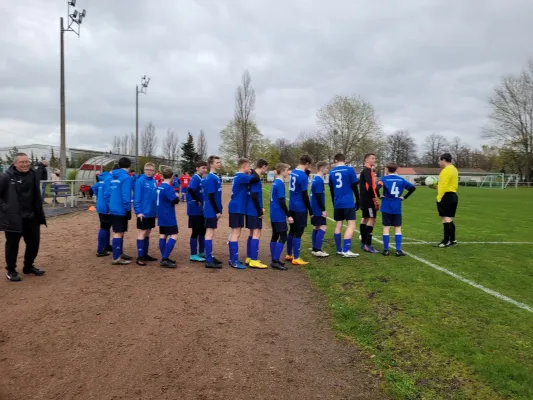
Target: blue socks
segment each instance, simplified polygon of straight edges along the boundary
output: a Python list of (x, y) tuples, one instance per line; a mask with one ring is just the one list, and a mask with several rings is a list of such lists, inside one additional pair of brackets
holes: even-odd
[(118, 260), (120, 257), (122, 253), (122, 243), (120, 243), (124, 240), (120, 238), (114, 238), (112, 239), (113, 255), (113, 260)]
[(102, 253), (103, 253), (108, 245), (109, 241), (105, 239), (107, 239), (107, 233), (109, 233), (109, 231), (103, 229), (99, 229), (98, 234), (98, 240), (97, 253), (101, 254)]
[(339, 233), (334, 233), (334, 239), (336, 247), (336, 251), (338, 252), (342, 252), (341, 241), (341, 234)]
[(205, 251), (205, 236), (199, 236), (198, 239), (198, 244), (199, 248), (198, 250), (200, 254), (203, 254)]
[(192, 238), (191, 236), (190, 241), (190, 252), (191, 256), (193, 255), (197, 255), (198, 251), (198, 238)]
[(345, 252), (349, 251), (351, 247), (352, 239), (344, 239), (343, 252)]
[(236, 263), (237, 260), (238, 262), (239, 253), (238, 255), (239, 250), (239, 246), (238, 242), (234, 242), (230, 241), (228, 245), (229, 247), (230, 261), (232, 264)]
[(138, 258), (142, 258), (145, 254), (144, 250), (145, 246), (145, 240), (143, 239), (137, 239), (137, 254)]
[(301, 242), (301, 238), (293, 238), (293, 247), (294, 259), (298, 259), (300, 258)]
[(313, 251), (316, 247), (317, 250), (318, 248), (316, 245), (316, 239), (318, 231), (319, 230), (313, 229), (312, 232), (312, 245)]
[(396, 234), (395, 237), (396, 250), (398, 251), (401, 250), (402, 242), (403, 237), (402, 234)]
[(290, 235), (289, 235), (287, 239), (287, 254), (290, 256), (294, 255), (293, 254), (293, 243), (294, 237)]
[(212, 240), (205, 240), (205, 244), (206, 262), (208, 263), (212, 263), (213, 261), (213, 244)]
[(279, 242), (276, 242), (274, 247), (273, 260), (274, 261), (280, 261), (280, 259), (284, 246), (284, 244)]
[(166, 244), (163, 255), (162, 254), (163, 259), (168, 259), (170, 256), (174, 248), (176, 241), (175, 239), (170, 238), (166, 243)]
[(390, 238), (389, 234), (383, 234), (382, 241), (383, 239), (383, 247), (384, 251), (388, 251), (389, 250)]
[(321, 229), (319, 229), (316, 234), (315, 242), (314, 246), (316, 249), (321, 251), (322, 249), (324, 239), (325, 235), (325, 231)]
[(251, 257), (250, 255), (251, 260), (257, 261), (258, 260), (259, 248), (259, 239), (252, 238), (250, 242)]
[(160, 238), (159, 241), (159, 249), (162, 257), (164, 258), (164, 254), (166, 245), (166, 239), (164, 238)]

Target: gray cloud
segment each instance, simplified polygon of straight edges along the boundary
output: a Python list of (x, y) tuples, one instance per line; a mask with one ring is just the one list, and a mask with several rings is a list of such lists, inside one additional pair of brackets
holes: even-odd
[[(487, 114), (486, 100), (502, 74), (518, 72), (527, 62), (533, 30), (529, 18), (533, 13), (533, 3), (526, 0), (507, 0), (436, 1), (408, 0), (402, 2), (387, 0), (370, 4), (366, 1), (330, 0), (326, 2), (312, 2), (308, 0), (256, 0), (252, 2), (193, 0), (150, 2), (146, 0), (129, 1), (78, 0), (78, 8), (88, 8), (80, 39), (71, 33), (66, 34), (67, 145), (99, 149), (111, 147), (113, 136), (134, 131), (135, 86), (146, 73), (152, 78), (147, 96), (140, 96), (140, 125), (153, 121), (161, 137), (168, 127), (174, 129), (183, 140), (188, 130), (195, 134), (205, 129), (211, 152), (217, 151), (220, 131), (232, 116), (234, 92), (244, 68), (249, 69), (257, 95), (256, 119), (263, 133), (271, 137), (296, 137), (300, 132), (316, 130), (315, 112), (336, 94), (358, 94), (373, 103), (386, 130), (407, 129), (420, 141), (428, 134), (436, 132), (459, 136), (473, 145), (480, 144), (480, 131)], [(10, 4), (6, 21), (0, 27), (0, 146), (34, 143), (59, 144), (59, 17), (66, 15), (66, 3), (59, 0), (26, 0)]]

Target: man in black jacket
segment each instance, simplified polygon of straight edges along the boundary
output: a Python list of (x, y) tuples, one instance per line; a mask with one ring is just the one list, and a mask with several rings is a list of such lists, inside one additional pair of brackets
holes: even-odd
[(35, 170), (31, 169), (27, 153), (18, 153), (15, 158), (15, 162), (5, 173), (0, 175), (0, 231), (5, 231), (6, 241), (5, 252), (7, 275), (7, 279), (11, 281), (20, 281), (21, 277), (16, 270), (16, 265), (20, 240), (23, 237), (26, 244), (24, 259), (23, 274), (44, 275), (45, 271), (35, 267), (34, 262), (39, 250), (40, 238), (40, 225), (46, 225), (42, 202), (39, 180)]
[[(38, 180), (41, 181), (47, 181), (48, 179), (48, 161), (43, 159), (41, 163), (37, 164), (36, 169), (36, 175)], [(41, 184), (41, 191), (42, 203), (46, 205), (45, 199), (45, 195), (47, 184), (46, 182), (45, 182)]]

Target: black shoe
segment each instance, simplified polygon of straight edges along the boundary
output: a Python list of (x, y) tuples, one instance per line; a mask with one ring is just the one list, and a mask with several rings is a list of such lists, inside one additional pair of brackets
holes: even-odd
[(273, 261), (270, 265), (271, 268), (284, 271), (288, 269), (287, 267), (286, 267), (278, 261)]
[(7, 273), (7, 279), (10, 281), (14, 282), (21, 281), (22, 279), (16, 270), (8, 270)]
[(114, 248), (110, 245), (106, 247), (105, 250), (106, 251), (110, 253), (112, 253), (113, 249)]
[(98, 257), (105, 257), (110, 255), (111, 253), (107, 251), (102, 251), (104, 252), (98, 253), (95, 255)]
[(45, 274), (45, 271), (35, 267), (36, 266), (30, 266), (32, 267), (23, 268), (23, 273), (26, 274), (32, 274), (37, 276), (41, 276)]
[(223, 263), (215, 257), (213, 257), (213, 263), (220, 265), (224, 264)]
[(441, 241), (440, 243), (434, 245), (433, 247), (441, 248), (445, 248), (450, 247), (450, 242)]
[(119, 257), (122, 259), (127, 261), (131, 261), (133, 258), (134, 257), (124, 254), (123, 254)]
[(169, 258), (167, 260), (174, 264), (176, 264), (176, 260), (173, 260)]
[(406, 252), (405, 254), (402, 250), (397, 250), (395, 254), (398, 257), (406, 256)]
[(153, 262), (158, 261), (158, 259), (154, 257), (147, 255), (146, 254), (143, 258), (143, 261), (149, 262)]
[(451, 241), (449, 242), (449, 246), (456, 246), (458, 244), (456, 240)]
[(148, 265), (143, 261), (145, 261), (144, 257), (138, 257), (136, 260), (136, 264), (140, 266), (144, 266)]
[(164, 259), (160, 262), (160, 266), (164, 268), (175, 268), (177, 267), (175, 263), (174, 263), (169, 259)]
[(221, 269), (222, 268), (222, 264), (218, 264), (213, 261), (213, 262), (210, 263), (206, 262), (205, 264), (205, 268), (217, 269)]
[(384, 250), (380, 253), (384, 256), (389, 256), (390, 254), (389, 250)]

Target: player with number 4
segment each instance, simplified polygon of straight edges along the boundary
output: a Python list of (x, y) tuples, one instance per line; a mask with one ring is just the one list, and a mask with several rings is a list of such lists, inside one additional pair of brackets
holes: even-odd
[[(385, 168), (385, 175), (380, 180), (377, 185), (378, 189), (383, 188), (381, 208), (383, 225), (383, 244), (384, 248), (382, 254), (389, 257), (389, 248), (390, 238), (389, 234), (391, 225), (394, 226), (395, 232), (396, 256), (400, 257), (407, 255), (401, 250), (402, 240), (402, 233), (401, 229), (402, 223), (402, 201), (408, 198), (416, 189), (414, 185), (396, 174), (398, 166), (393, 163), (388, 163)], [(402, 196), (404, 190), (407, 190), (406, 196)]]

